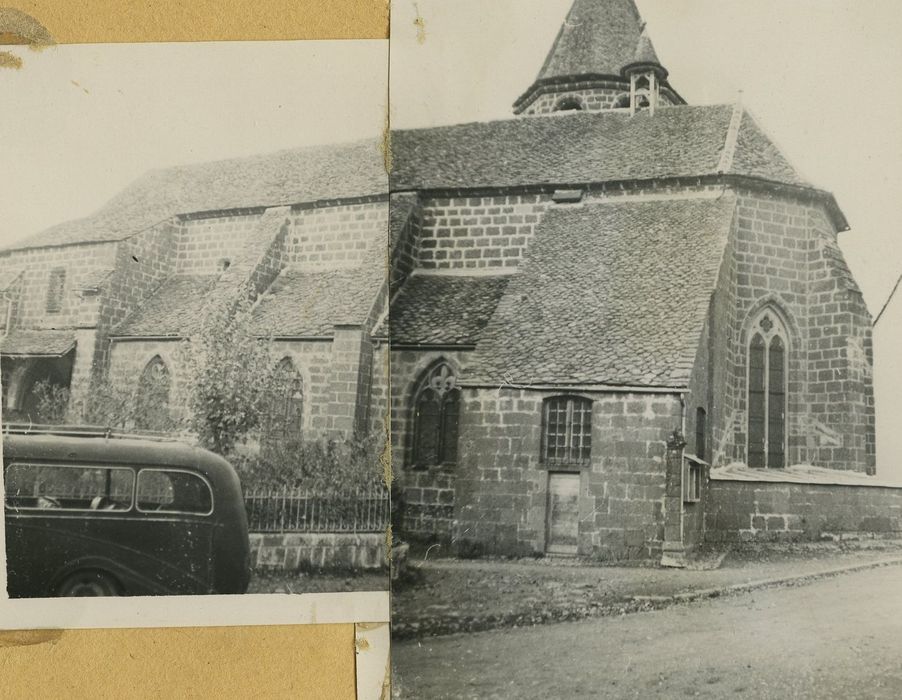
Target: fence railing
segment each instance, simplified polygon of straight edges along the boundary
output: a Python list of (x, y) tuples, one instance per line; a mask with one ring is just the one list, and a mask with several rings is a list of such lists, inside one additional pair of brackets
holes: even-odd
[(250, 532), (263, 533), (284, 533), (289, 532), (312, 533), (355, 533), (384, 532), (388, 526), (390, 517), (389, 494), (387, 489), (373, 487), (352, 489), (333, 495), (324, 495), (304, 489), (260, 489), (246, 491), (244, 497), (248, 518)]

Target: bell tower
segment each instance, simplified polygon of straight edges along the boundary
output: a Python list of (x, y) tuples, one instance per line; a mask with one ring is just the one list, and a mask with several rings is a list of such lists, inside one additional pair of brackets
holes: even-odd
[(667, 81), (668, 73), (658, 59), (634, 0), (575, 0), (533, 84), (513, 105), (515, 115), (546, 114), (556, 112), (578, 110), (594, 112), (615, 109), (628, 109), (633, 113), (647, 106), (652, 109), (665, 104), (686, 104)]
[(621, 74), (630, 83), (629, 102), (630, 113), (634, 114), (641, 109), (648, 108), (652, 116), (661, 99), (661, 85), (666, 83), (668, 72), (660, 63), (650, 39), (643, 26), (632, 61), (621, 69)]

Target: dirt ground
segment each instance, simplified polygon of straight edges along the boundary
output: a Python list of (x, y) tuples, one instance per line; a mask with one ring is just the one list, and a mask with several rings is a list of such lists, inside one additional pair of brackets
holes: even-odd
[(389, 577), (387, 572), (378, 572), (354, 574), (340, 574), (332, 572), (254, 572), (247, 593), (287, 593), (291, 594), (366, 591), (386, 591), (389, 587)]
[(902, 672), (898, 663), (902, 637), (902, 566), (888, 566), (819, 580), (809, 585), (753, 591), (727, 598), (710, 599), (649, 612), (524, 629), (505, 629), (393, 643), (393, 693), (396, 698), (657, 698), (888, 698), (902, 698)]
[(415, 555), (410, 559), (408, 575), (392, 587), (393, 639), (399, 639), (510, 627), (519, 627), (650, 609), (654, 604), (637, 597), (653, 598), (795, 575), (815, 575), (832, 568), (873, 562), (902, 555), (902, 542), (873, 540), (843, 544), (829, 543), (787, 545), (749, 546), (728, 551), (703, 553), (686, 569), (666, 569), (655, 566), (604, 566), (572, 559), (506, 560), (474, 560), (436, 559)]

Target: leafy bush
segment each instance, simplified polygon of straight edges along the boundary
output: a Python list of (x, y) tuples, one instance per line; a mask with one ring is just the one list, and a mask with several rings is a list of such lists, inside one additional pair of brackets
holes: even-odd
[(61, 423), (65, 419), (68, 408), (70, 393), (67, 388), (47, 380), (42, 380), (34, 384), (32, 391), (35, 402), (36, 415), (32, 418), (35, 422), (48, 424)]
[(282, 487), (301, 487), (325, 496), (343, 494), (356, 488), (372, 487), (383, 483), (381, 460), (385, 439), (384, 434), (380, 433), (364, 438), (353, 438), (341, 441), (326, 438), (279, 441), (266, 445), (255, 454), (234, 454), (229, 457), (238, 470), (243, 483), (249, 488)]
[(257, 338), (250, 331), (252, 305), (248, 297), (234, 304), (223, 304), (207, 309), (203, 315), (198, 332), (183, 343), (179, 353), (179, 362), (187, 379), (188, 429), (196, 435), (203, 446), (223, 456), (231, 455), (235, 445), (261, 424), (274, 378), (274, 365), (270, 340)]

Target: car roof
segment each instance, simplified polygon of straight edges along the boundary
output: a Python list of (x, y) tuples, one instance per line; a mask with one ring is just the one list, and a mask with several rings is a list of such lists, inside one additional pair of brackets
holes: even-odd
[(4, 462), (27, 459), (45, 461), (91, 463), (101, 465), (113, 464), (134, 466), (184, 468), (199, 472), (214, 480), (222, 475), (235, 473), (233, 469), (226, 460), (204, 449), (173, 439), (155, 439), (132, 436), (126, 437), (112, 434), (101, 436), (90, 433), (60, 434), (48, 432), (33, 433), (23, 432), (3, 432), (3, 454)]

